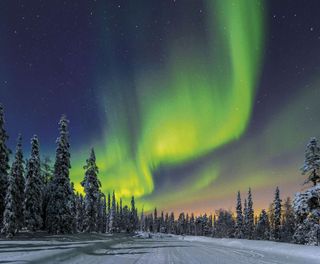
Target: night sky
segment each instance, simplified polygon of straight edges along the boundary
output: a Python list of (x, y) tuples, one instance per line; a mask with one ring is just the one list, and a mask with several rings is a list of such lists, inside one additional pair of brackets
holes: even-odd
[(102, 0), (82, 1), (0, 0), (0, 100), (6, 109), (6, 128), (10, 136), (9, 145), (13, 149), (18, 132), (23, 134), (25, 155), (29, 155), (29, 142), (34, 133), (40, 138), (42, 155), (54, 157), (55, 141), (58, 135), (57, 123), (62, 113), (66, 114), (70, 122), (72, 164), (71, 177), (79, 191), (84, 172), (83, 165), (91, 147), (95, 148), (104, 193), (115, 189), (118, 195), (128, 199), (133, 193), (141, 206), (147, 210), (156, 206), (163, 210), (210, 212), (221, 207), (233, 209), (238, 189), (244, 194), (250, 185), (253, 190), (255, 208), (267, 207), (272, 198), (275, 187), (279, 186), (283, 196), (292, 195), (303, 188), (304, 180), (299, 170), (303, 162), (305, 145), (312, 136), (320, 136), (320, 18), (320, 0), (303, 1), (209, 0), (153, 0), (122, 1)]

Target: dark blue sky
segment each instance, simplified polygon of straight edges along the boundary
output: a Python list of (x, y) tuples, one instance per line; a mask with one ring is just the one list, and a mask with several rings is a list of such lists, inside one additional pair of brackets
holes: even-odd
[[(114, 78), (120, 82), (124, 80), (127, 85), (117, 86), (125, 96), (124, 104), (130, 120), (139, 123), (138, 109), (134, 81), (135, 70), (143, 68), (146, 72), (162, 67), (168, 56), (164, 39), (172, 39), (183, 34), (193, 34), (199, 40), (198, 47), (206, 47), (206, 9), (204, 1), (173, 0), (157, 1), (144, 0), (138, 1), (79, 1), (1, 0), (0, 5), (0, 99), (6, 110), (7, 129), (10, 135), (10, 144), (11, 148), (18, 133), (23, 133), (26, 148), (32, 134), (38, 134), (43, 151), (53, 153), (57, 132), (57, 123), (61, 114), (65, 113), (71, 121), (70, 125), (72, 149), (76, 152), (105, 136), (105, 129), (109, 124), (104, 115), (99, 87), (103, 78)], [(240, 147), (247, 142), (265, 132), (266, 124), (277, 120), (281, 113), (297, 102), (297, 98), (306, 91), (313, 90), (316, 94), (319, 89), (320, 45), (320, 2), (315, 0), (309, 1), (274, 1), (267, 1), (264, 11), (266, 24), (263, 61), (253, 104), (253, 110), (248, 128), (243, 136), (237, 143)], [(305, 127), (305, 132), (288, 138), (293, 141), (300, 140), (299, 152), (310, 136), (319, 135), (319, 125), (313, 126), (314, 121), (319, 123), (318, 113), (306, 95), (305, 107), (295, 121)], [(154, 173), (164, 175), (155, 179), (156, 186), (160, 186), (155, 192), (161, 192), (162, 181), (167, 182), (171, 174), (160, 170)], [(136, 125), (129, 125), (132, 139), (139, 137), (139, 130), (135, 130)], [(112, 94), (119, 92), (108, 87), (108, 101), (113, 101)], [(175, 173), (182, 175), (187, 172), (179, 167), (174, 169)], [(222, 151), (225, 155), (230, 151), (227, 145)], [(296, 160), (298, 153), (292, 151), (290, 155)], [(178, 185), (180, 176), (171, 181)], [(279, 131), (279, 135), (285, 135), (284, 131)], [(202, 161), (193, 166), (200, 166)]]

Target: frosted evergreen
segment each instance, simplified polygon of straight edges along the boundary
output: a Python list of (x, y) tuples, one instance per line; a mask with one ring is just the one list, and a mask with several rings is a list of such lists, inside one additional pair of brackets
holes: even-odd
[(5, 209), (4, 213), (2, 233), (6, 234), (8, 237), (12, 237), (18, 230), (22, 228), (24, 219), (24, 190), (25, 186), (23, 161), (22, 144), (22, 138), (19, 134), (16, 150), (15, 159), (12, 165), (9, 176), (8, 181), (8, 187), (5, 199)]
[(290, 197), (289, 198), (288, 196), (283, 205), (283, 215), (282, 224), (281, 237), (282, 241), (291, 242), (293, 238), (293, 236), (295, 229), (295, 217), (293, 209), (292, 204)]
[(318, 142), (316, 138), (311, 138), (310, 142), (307, 145), (305, 152), (305, 159), (304, 164), (301, 169), (302, 170), (302, 174), (307, 176), (307, 178), (305, 182), (306, 183), (312, 182), (314, 186), (319, 182), (320, 182), (320, 176), (319, 172), (320, 166), (320, 147), (318, 146)]
[(42, 227), (42, 219), (41, 215), (42, 211), (42, 199), (43, 185), (40, 166), (39, 141), (36, 135), (31, 140), (31, 155), (28, 161), (27, 166), (26, 182), (25, 191), (25, 224), (28, 230), (32, 231), (36, 231)]
[(247, 213), (247, 223), (246, 228), (247, 236), (250, 240), (251, 239), (253, 238), (254, 224), (254, 219), (253, 202), (252, 197), (251, 188), (249, 188), (248, 195)]
[(101, 184), (98, 178), (98, 168), (96, 164), (96, 159), (94, 149), (92, 149), (89, 158), (88, 158), (84, 167), (85, 171), (85, 175), (84, 179), (81, 183), (84, 189), (85, 195), (84, 199), (85, 209), (85, 214), (84, 227), (86, 232), (98, 231), (98, 227), (97, 225), (100, 203), (100, 190)]
[(259, 239), (264, 240), (268, 240), (270, 237), (270, 228), (268, 216), (265, 210), (263, 209), (260, 214), (259, 217), (256, 228), (256, 238)]
[[(230, 238), (228, 237), (233, 237), (234, 233), (234, 227), (235, 223), (231, 213), (232, 212), (221, 209), (217, 212), (216, 211), (217, 219), (215, 222), (214, 236), (220, 238), (225, 237)], [(197, 217), (196, 224), (196, 230), (198, 229), (199, 223), (202, 224), (200, 223)], [(201, 234), (202, 233), (198, 234), (201, 235)]]
[(243, 216), (242, 207), (240, 191), (239, 190), (237, 195), (236, 212), (236, 216), (235, 233), (235, 237), (239, 238), (243, 238)]
[(57, 140), (56, 158), (55, 161), (53, 178), (50, 183), (49, 190), (49, 200), (47, 208), (47, 227), (49, 232), (56, 234), (73, 233), (73, 213), (72, 208), (73, 192), (71, 186), (69, 175), (69, 171), (71, 167), (70, 162), (69, 142), (68, 121), (65, 116), (62, 116), (59, 123), (60, 136)]
[(116, 225), (117, 227), (116, 218), (116, 202), (115, 193), (113, 190), (111, 206), (109, 213), (109, 232), (113, 233), (114, 232), (116, 231)]
[(317, 245), (318, 240), (318, 236), (320, 233), (320, 185), (317, 185), (303, 192), (296, 193), (293, 203), (293, 207), (296, 217), (296, 229), (294, 235), (294, 239), (296, 243), (313, 245)]
[(15, 201), (16, 205), (15, 209), (16, 219), (17, 229), (19, 230), (23, 227), (24, 223), (24, 213), (25, 191), (25, 178), (24, 174), (25, 174), (23, 153), (22, 146), (22, 137), (23, 136), (19, 135), (17, 140), (17, 144), (16, 149), (15, 158), (12, 164), (11, 170), (11, 174), (14, 178), (16, 184), (17, 192), (14, 196)]
[(280, 192), (278, 187), (277, 187), (275, 192), (274, 205), (274, 222), (273, 226), (274, 230), (273, 229), (274, 234), (274, 238), (277, 240), (280, 240), (280, 236), (281, 220), (281, 213), (282, 207), (281, 203), (282, 201), (280, 198)]
[(6, 131), (4, 127), (5, 123), (4, 114), (4, 110), (2, 104), (0, 104), (0, 227), (2, 227), (3, 219), (3, 215), (5, 208), (5, 201), (6, 193), (8, 185), (9, 163), (9, 157), (10, 151), (7, 145), (8, 136)]

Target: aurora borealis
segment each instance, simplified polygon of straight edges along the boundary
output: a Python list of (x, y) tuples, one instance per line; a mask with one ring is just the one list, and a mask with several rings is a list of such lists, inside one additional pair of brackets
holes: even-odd
[(317, 118), (319, 97), (320, 31), (317, 13), (320, 7), (317, 1), (304, 2), (245, 0), (224, 1), (220, 0), (113, 1), (109, 0), (83, 1), (9, 1), (0, 2), (0, 100), (6, 108), (7, 124), (12, 146), (17, 133), (22, 132), (27, 152), (29, 139), (35, 133), (39, 135), (43, 155), (53, 156), (57, 132), (56, 123), (63, 112), (70, 120), (72, 155), (71, 177), (79, 191), (84, 172), (83, 166), (91, 147), (95, 148), (104, 192), (115, 190), (124, 200), (135, 194), (139, 204), (147, 210), (157, 206), (164, 210), (211, 211), (220, 207), (233, 208), (236, 190), (245, 192), (248, 186), (253, 187), (257, 207), (267, 206), (275, 186), (279, 185), (285, 196), (301, 189), (302, 178), (299, 174), (305, 144), (311, 136), (320, 136), (320, 126)]

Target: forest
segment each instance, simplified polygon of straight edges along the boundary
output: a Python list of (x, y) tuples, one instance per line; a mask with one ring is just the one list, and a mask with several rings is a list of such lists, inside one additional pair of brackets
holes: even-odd
[(270, 240), (312, 245), (320, 245), (320, 148), (316, 138), (312, 138), (306, 147), (304, 164), (301, 169), (301, 173), (306, 179), (304, 183), (312, 186), (301, 192), (297, 192), (292, 200), (289, 196), (282, 200), (279, 188), (275, 188), (274, 196), (269, 207), (258, 212), (254, 212), (254, 201), (250, 187), (243, 202), (239, 191), (235, 196), (235, 212), (222, 209), (217, 210), (212, 214), (195, 215), (182, 212), (176, 218), (173, 212), (158, 212), (156, 207), (153, 212), (138, 212), (133, 195), (130, 205), (124, 205), (121, 198), (116, 197), (116, 192), (105, 194), (101, 191), (101, 184), (94, 149), (92, 148), (84, 166), (84, 177), (81, 183), (85, 194), (76, 193), (69, 176), (70, 164), (70, 151), (68, 121), (64, 114), (59, 121), (59, 136), (56, 142), (56, 153), (53, 167), (48, 158), (41, 158), (38, 136), (33, 136), (31, 140), (31, 155), (25, 160), (22, 145), (22, 135), (18, 136), (16, 148), (11, 165), (9, 161), (12, 153), (7, 145), (8, 137), (5, 127), (4, 108), (0, 104), (0, 218), (1, 234), (11, 239), (19, 232), (29, 232), (46, 231), (50, 234), (70, 234), (82, 232), (116, 233), (125, 232), (131, 234), (137, 231), (183, 235), (206, 236), (221, 238), (228, 238)]

